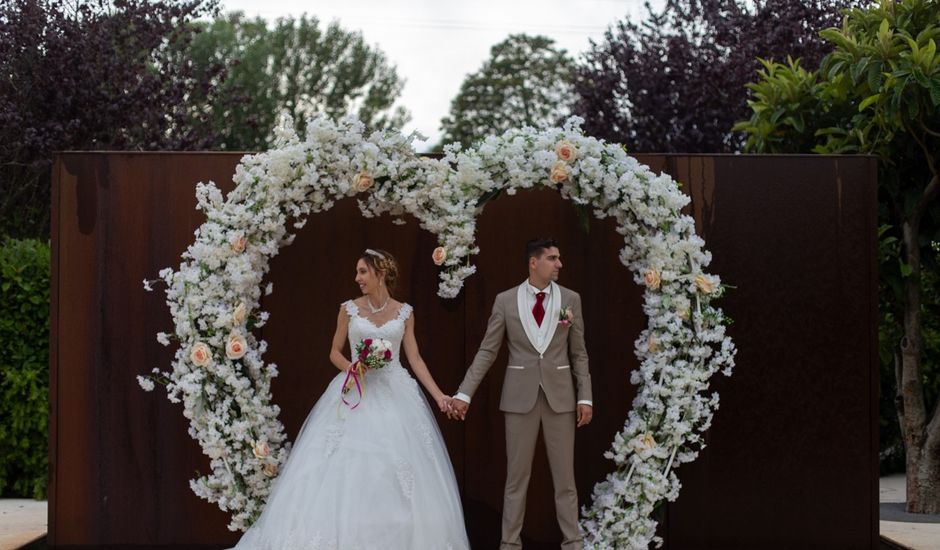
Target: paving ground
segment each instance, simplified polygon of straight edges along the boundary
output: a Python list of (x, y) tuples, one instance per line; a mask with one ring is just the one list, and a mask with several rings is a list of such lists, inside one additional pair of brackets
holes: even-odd
[(880, 479), (880, 489), (879, 493), (880, 507), (880, 533), (883, 538), (901, 548), (916, 550), (940, 550), (940, 515), (929, 515), (909, 514), (904, 511), (904, 503), (906, 499), (906, 482), (903, 474), (897, 474)]
[[(904, 475), (894, 475), (880, 479), (880, 534), (891, 547), (907, 550), (940, 550), (940, 515), (918, 515), (905, 513), (903, 504), (906, 498)], [(43, 501), (12, 499), (0, 499), (0, 550), (17, 550), (45, 536), (47, 532), (47, 502)]]
[(0, 499), (0, 550), (14, 550), (26, 545), (46, 535), (47, 531), (47, 502), (24, 499)]

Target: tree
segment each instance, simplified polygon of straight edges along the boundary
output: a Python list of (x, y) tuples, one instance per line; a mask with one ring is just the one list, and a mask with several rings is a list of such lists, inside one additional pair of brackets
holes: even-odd
[(585, 119), (584, 131), (598, 137), (627, 145), (631, 150), (647, 152), (731, 152), (740, 150), (744, 139), (730, 131), (735, 122), (748, 116), (746, 85), (753, 77), (758, 57), (784, 59), (788, 55), (802, 58), (805, 65), (814, 67), (831, 47), (817, 36), (817, 30), (838, 23), (841, 19), (840, 9), (857, 2), (850, 0), (668, 0), (661, 12), (655, 12), (647, 5), (649, 18), (640, 25), (626, 20), (609, 29), (601, 43), (594, 43), (578, 64), (575, 85), (577, 99), (573, 111)]
[(925, 292), (936, 314), (938, 259), (936, 244), (940, 239), (940, 101), (940, 58), (935, 47), (940, 33), (940, 0), (882, 0), (876, 7), (850, 10), (842, 28), (827, 28), (820, 35), (836, 48), (822, 62), (818, 71), (808, 71), (792, 60), (785, 64), (764, 61), (757, 82), (752, 85), (751, 118), (736, 127), (746, 132), (749, 151), (776, 152), (866, 153), (879, 156), (880, 238), (882, 293), (879, 301), (887, 322), (881, 327), (884, 337), (900, 336), (887, 342), (895, 364), (897, 414), (904, 441), (907, 478), (907, 511), (940, 514), (940, 402), (926, 390), (936, 391), (936, 380), (926, 380), (924, 324)]
[(219, 134), (221, 148), (232, 150), (254, 150), (268, 148), (271, 131), (281, 110), (289, 112), (300, 130), (309, 116), (319, 113), (335, 117), (352, 114), (374, 129), (400, 128), (410, 117), (403, 108), (394, 106), (404, 84), (381, 50), (368, 46), (360, 33), (345, 31), (335, 23), (322, 27), (317, 19), (308, 17), (278, 19), (271, 29), (263, 19), (247, 19), (239, 11), (210, 22), (199, 22), (199, 32), (183, 56), (189, 56), (196, 67), (211, 66), (217, 59), (233, 59), (236, 65), (217, 84), (224, 95), (238, 100), (209, 106), (205, 122), (209, 127), (208, 133)]
[(570, 105), (573, 101), (572, 78), (573, 63), (564, 50), (555, 49), (553, 40), (543, 36), (531, 36), (520, 34), (511, 36), (491, 48), (490, 57), (478, 71), (467, 76), (458, 94), (451, 102), (450, 114), (442, 120), (443, 144), (458, 142), (466, 146), (489, 135), (524, 126), (539, 127), (558, 124), (569, 115)]
[(210, 102), (218, 99), (209, 84), (224, 68), (217, 62), (195, 71), (191, 64), (169, 62), (170, 46), (183, 47), (193, 34), (187, 22), (215, 11), (215, 0), (78, 0), (69, 3), (46, 0), (4, 0), (0, 5), (0, 203), (0, 234), (21, 237), (49, 238), (50, 171), (52, 151), (84, 149), (199, 149), (212, 142), (212, 136), (195, 132), (189, 122), (192, 116), (186, 100), (197, 90)]

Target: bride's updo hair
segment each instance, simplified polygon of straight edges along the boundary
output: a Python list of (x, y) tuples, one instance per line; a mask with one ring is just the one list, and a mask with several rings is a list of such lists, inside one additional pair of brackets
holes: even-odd
[(399, 275), (399, 267), (397, 262), (393, 256), (387, 251), (379, 249), (367, 249), (360, 257), (370, 268), (378, 274), (384, 275), (385, 284), (390, 294), (393, 294), (397, 284)]

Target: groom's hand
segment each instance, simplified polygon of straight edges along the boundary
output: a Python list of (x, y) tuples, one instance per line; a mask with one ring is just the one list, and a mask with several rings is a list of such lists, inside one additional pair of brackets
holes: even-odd
[(462, 400), (458, 398), (453, 398), (451, 402), (451, 410), (448, 414), (448, 417), (455, 420), (457, 419), (464, 420), (466, 416), (469, 406), (469, 404)]
[(583, 404), (579, 404), (577, 408), (577, 427), (581, 427), (590, 423), (592, 419), (593, 413), (593, 407), (589, 405)]

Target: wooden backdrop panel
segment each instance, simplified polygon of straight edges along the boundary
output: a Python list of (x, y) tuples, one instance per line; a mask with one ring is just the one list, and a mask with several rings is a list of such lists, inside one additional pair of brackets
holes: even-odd
[[(678, 502), (665, 506), (661, 531), (670, 549), (727, 548), (877, 548), (877, 399), (875, 229), (875, 161), (864, 157), (640, 156), (641, 161), (677, 176), (694, 201), (688, 209), (714, 258), (711, 268), (736, 288), (720, 304), (736, 322), (730, 329), (739, 350), (735, 377), (715, 381), (723, 402), (699, 461), (679, 469), (684, 486)], [(175, 267), (204, 216), (195, 210), (194, 183), (213, 179), (227, 191), (240, 155), (216, 153), (67, 153), (57, 156), (53, 186), (53, 264), (50, 369), (50, 545), (63, 546), (135, 544), (220, 547), (235, 542), (224, 513), (192, 494), (186, 481), (209, 464), (187, 432), (180, 406), (168, 403), (161, 390), (143, 394), (134, 378), (154, 367), (168, 368), (175, 348), (158, 345), (154, 333), (173, 329), (161, 286), (150, 294), (140, 284), (166, 266)], [(366, 247), (389, 249), (401, 263), (402, 277), (396, 297), (414, 305), (420, 350), (443, 390), (454, 392), (482, 337), (495, 294), (524, 280), (523, 244), (534, 235), (550, 235), (560, 240), (563, 264), (560, 282), (582, 293), (594, 390), (595, 421), (576, 435), (576, 475), (581, 503), (588, 504), (593, 486), (613, 465), (602, 456), (624, 421), (635, 393), (628, 374), (637, 366), (632, 344), (644, 326), (641, 291), (617, 259), (621, 241), (612, 220), (593, 220), (585, 233), (570, 203), (544, 189), (503, 196), (486, 207), (478, 220), (478, 269), (456, 300), (437, 298), (437, 269), (429, 259), (436, 242), (412, 220), (397, 226), (388, 219), (363, 219), (351, 198), (310, 219), (291, 246), (280, 249), (265, 280), (274, 282), (274, 293), (262, 299), (272, 318), (258, 333), (271, 345), (264, 359), (280, 366), (271, 388), (289, 437), (294, 438), (309, 410), (336, 371), (327, 358), (340, 302), (358, 294), (352, 276), (357, 255)], [(461, 487), (469, 532), (474, 549), (497, 545), (505, 468), (504, 427), (498, 404), (505, 361), (505, 349), (476, 394), (466, 424), (437, 416)], [(541, 443), (534, 463), (524, 535), (530, 548), (556, 548), (560, 535), (554, 516), (550, 476)]]
[(877, 213), (874, 159), (809, 156), (764, 157), (736, 156), (670, 157), (668, 171), (690, 188), (698, 230), (714, 253), (713, 269), (735, 287), (720, 304), (735, 321), (730, 330), (738, 346), (737, 367), (732, 378), (717, 377), (715, 387), (721, 396), (721, 408), (706, 438), (708, 445), (699, 460), (679, 470), (685, 486), (679, 499), (668, 506), (667, 537), (669, 548), (702, 549), (877, 548), (878, 413), (877, 408), (877, 268), (875, 256)]

